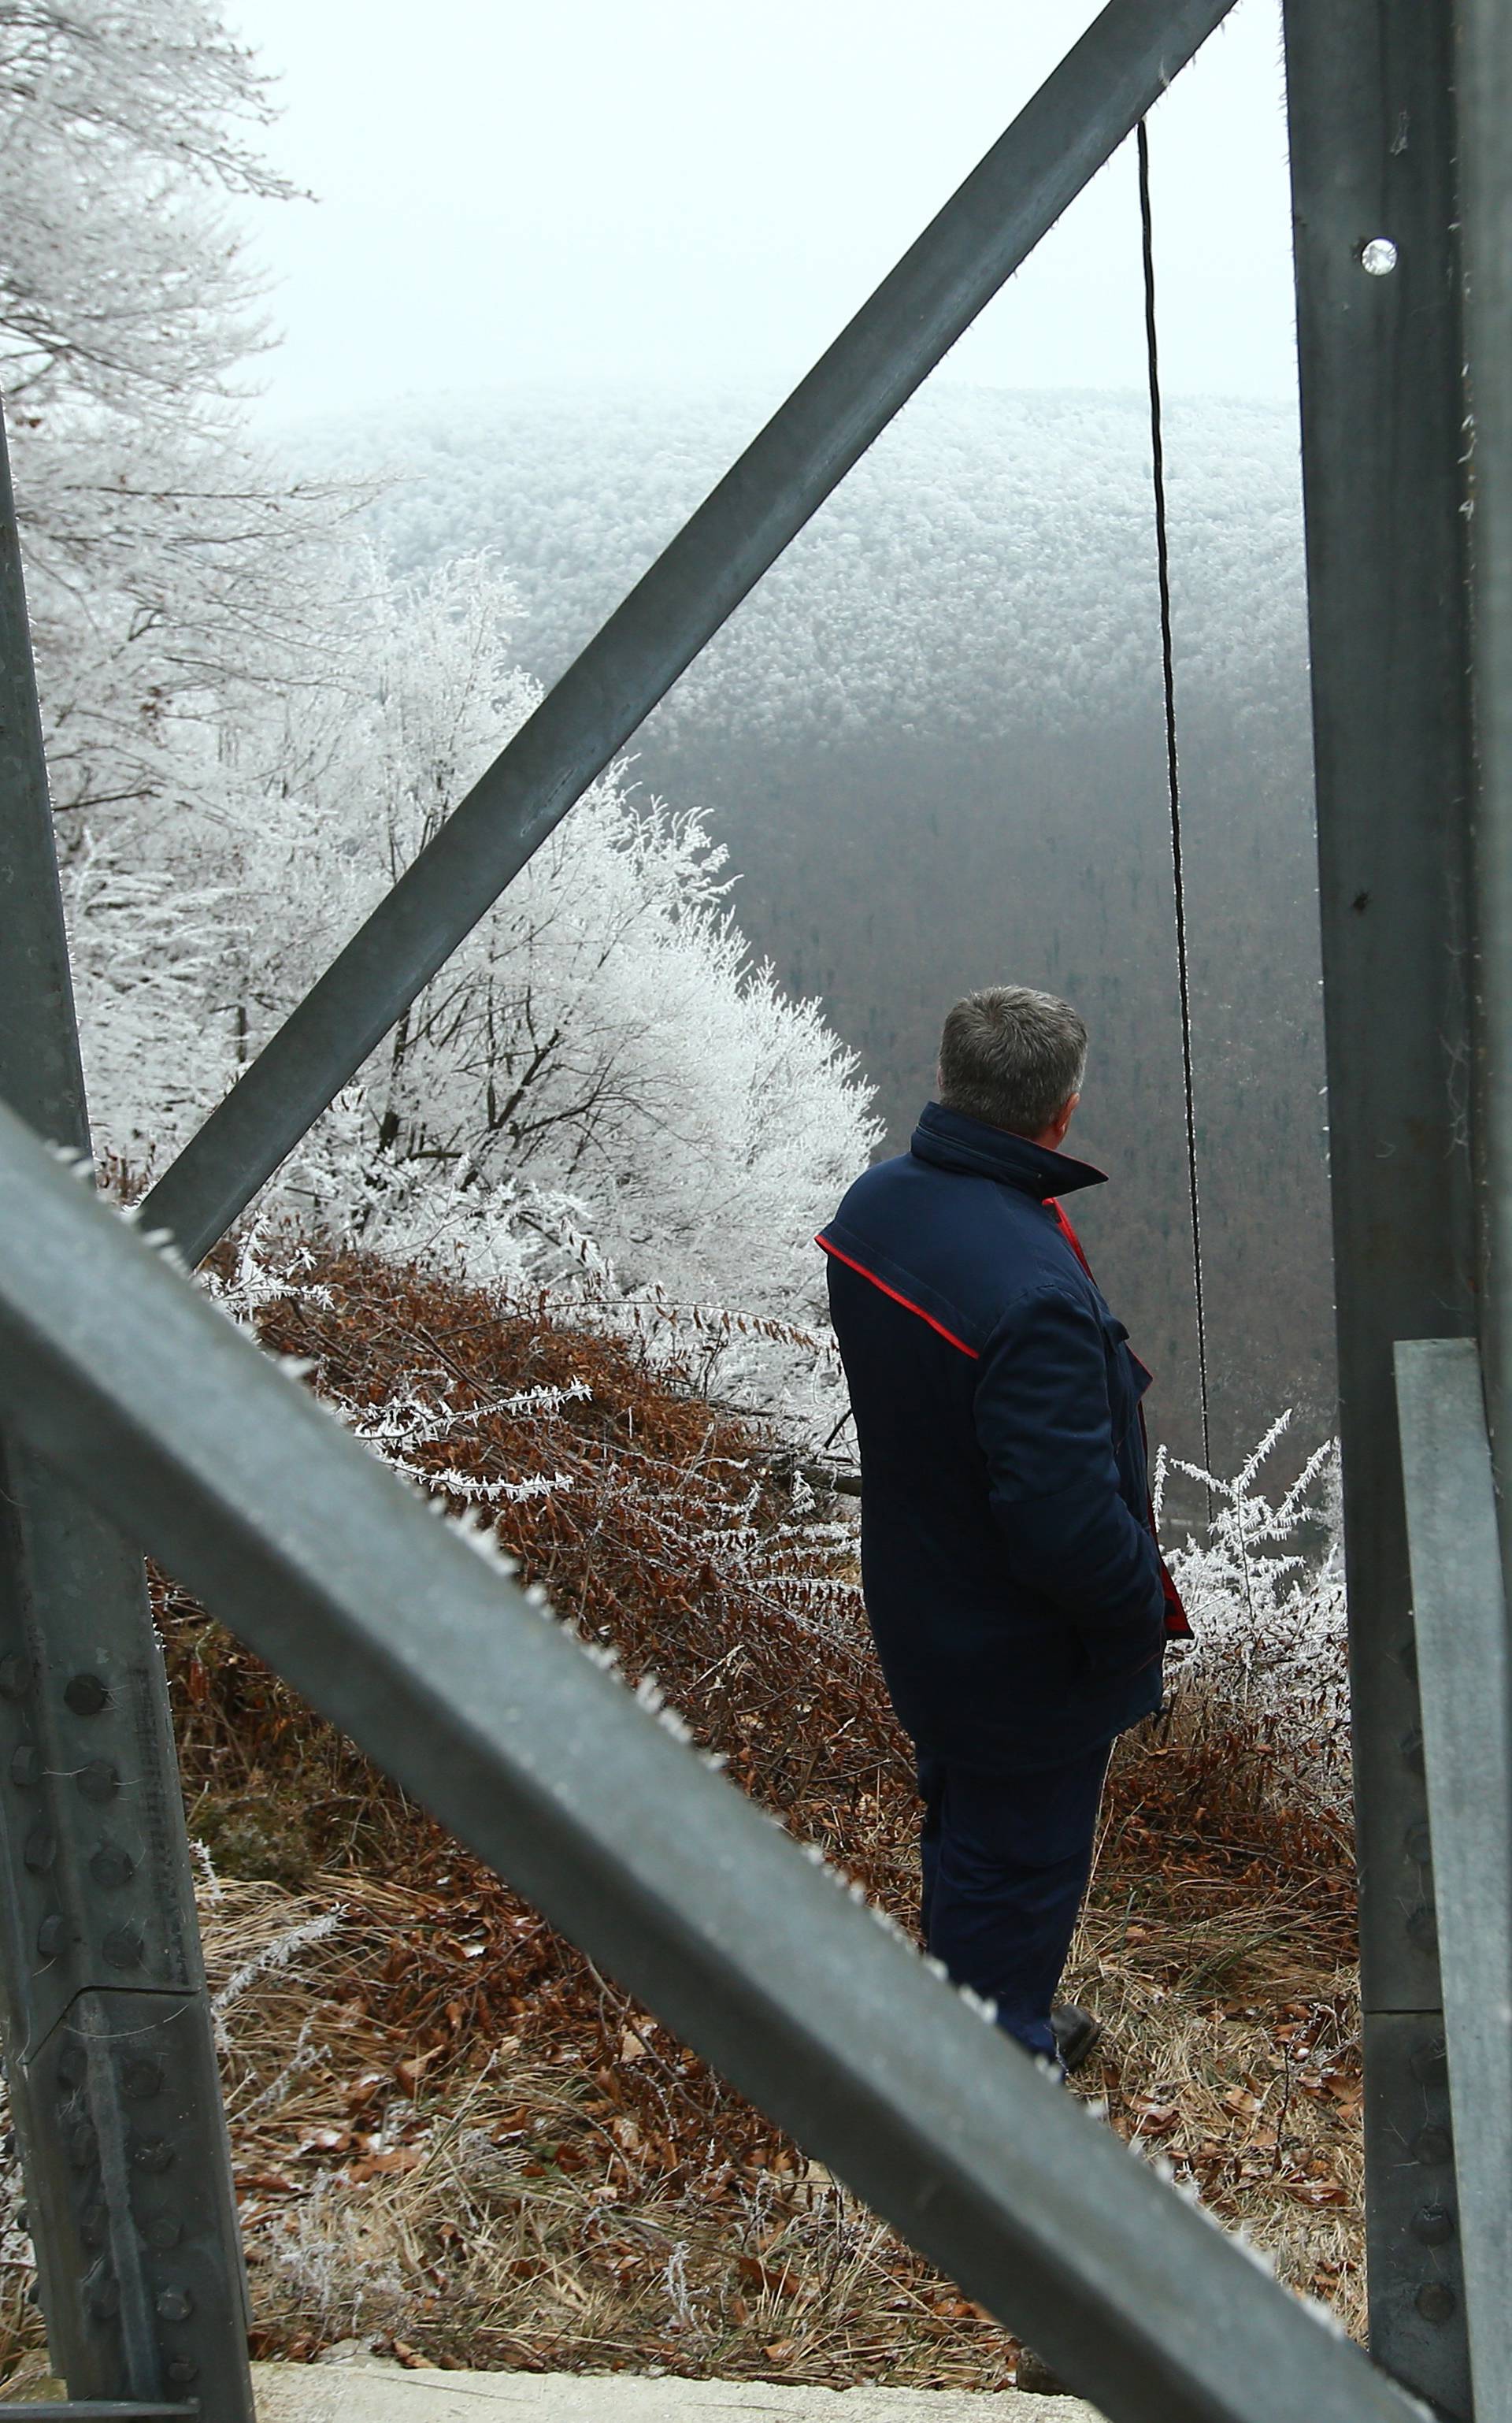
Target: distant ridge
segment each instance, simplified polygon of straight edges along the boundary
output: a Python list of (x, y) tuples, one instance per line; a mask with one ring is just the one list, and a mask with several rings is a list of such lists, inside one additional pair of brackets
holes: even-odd
[[(729, 734), (820, 740), (944, 722), (959, 736), (985, 739), (1112, 705), (1145, 686), (1156, 642), (1147, 404), (1138, 395), (945, 388), (926, 389), (881, 438), (683, 682), (660, 721), (668, 734), (715, 715)], [(401, 567), (416, 569), (485, 547), (498, 554), (521, 594), (521, 659), (546, 680), (559, 672), (754, 434), (764, 407), (750, 395), (507, 390), (417, 399), (375, 414), (304, 423), (290, 435), (297, 452), (323, 467), (395, 476), (372, 525)], [(1169, 406), (1168, 447), (1180, 673), (1198, 692), (1222, 691), (1231, 713), (1264, 711), (1281, 684), (1296, 685), (1305, 655), (1297, 425), (1287, 405), (1199, 400)]]

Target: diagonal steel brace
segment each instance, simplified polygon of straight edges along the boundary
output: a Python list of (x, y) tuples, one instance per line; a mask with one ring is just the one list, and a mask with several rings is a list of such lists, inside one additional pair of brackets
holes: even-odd
[(925, 2252), (1122, 2423), (1408, 2423), (1421, 2412), (1339, 2333), (1328, 2329), (1112, 2137), (642, 1705), (451, 1523), (439, 1521), (313, 1400), (0, 1111), (0, 1403), (54, 1462), (421, 1802)]

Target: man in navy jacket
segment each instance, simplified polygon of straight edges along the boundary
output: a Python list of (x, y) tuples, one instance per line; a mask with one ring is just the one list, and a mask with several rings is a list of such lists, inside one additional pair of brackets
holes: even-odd
[(1098, 1802), (1113, 1737), (1160, 1706), (1166, 1628), (1186, 1629), (1153, 1534), (1141, 1398), (1150, 1380), (1093, 1278), (1058, 1199), (1103, 1177), (1060, 1149), (1080, 1094), (1087, 1032), (1069, 1005), (1022, 988), (999, 987), (969, 995), (949, 1012), (941, 1046), (938, 1101), (926, 1106), (908, 1151), (858, 1178), (818, 1241), (827, 1255), (831, 1311), (851, 1392), (860, 1454), (862, 1575), (867, 1608), (889, 1690), (915, 1747), (925, 1810), (922, 1845), (924, 1939), (953, 1979), (995, 2002), (1000, 2024), (1033, 2051), (1070, 2063), (1091, 2048), (1096, 2023), (1052, 2003), (1090, 1872)]

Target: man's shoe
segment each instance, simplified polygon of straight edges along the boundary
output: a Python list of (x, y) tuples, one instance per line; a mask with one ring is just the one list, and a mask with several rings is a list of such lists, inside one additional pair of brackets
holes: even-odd
[(1014, 2384), (1018, 2392), (1046, 2397), (1070, 2397), (1074, 2394), (1042, 2359), (1026, 2348), (1019, 2351)]
[(1056, 2006), (1051, 2015), (1050, 2025), (1060, 2060), (1066, 2073), (1073, 2073), (1084, 2065), (1102, 2038), (1103, 2024), (1085, 2007), (1073, 2003)]

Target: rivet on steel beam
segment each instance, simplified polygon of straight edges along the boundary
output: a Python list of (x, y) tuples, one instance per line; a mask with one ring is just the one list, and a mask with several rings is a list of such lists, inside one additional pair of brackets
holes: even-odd
[(27, 1869), (35, 1873), (43, 1872), (53, 1864), (56, 1848), (55, 1837), (51, 1827), (39, 1823), (28, 1831), (24, 1847), (24, 1861)]
[(1426, 1822), (1419, 1821), (1409, 1829), (1405, 1838), (1405, 1847), (1409, 1857), (1423, 1867), (1431, 1863), (1431, 1845), (1430, 1830)]
[(34, 1670), (29, 1659), (20, 1654), (12, 1653), (0, 1659), (0, 1696), (14, 1700), (24, 1697), (31, 1687)]
[(70, 2159), (74, 2168), (84, 2170), (92, 2166), (98, 2156), (98, 2139), (96, 2130), (87, 2121), (79, 2124), (69, 2132), (68, 2145)]
[(174, 2148), (163, 2138), (138, 2141), (134, 2147), (131, 2157), (134, 2166), (150, 2174), (159, 2174), (167, 2170), (174, 2161)]
[(166, 2368), (166, 2376), (169, 2382), (179, 2385), (191, 2383), (199, 2377), (199, 2366), (186, 2356), (171, 2359)]
[(11, 1755), (8, 1771), (11, 1782), (21, 1788), (31, 1788), (39, 1782), (42, 1771), (41, 1752), (34, 1743), (24, 1742), (16, 1747)]
[(1399, 1747), (1404, 1763), (1410, 1771), (1422, 1777), (1425, 1771), (1423, 1729), (1414, 1725), (1401, 1738)]
[(169, 2287), (161, 2291), (156, 2300), (156, 2310), (160, 2318), (170, 2322), (181, 2322), (188, 2320), (194, 2312), (194, 2300), (188, 2289), (181, 2287)]
[(102, 1949), (106, 1963), (115, 1969), (125, 1970), (135, 1968), (141, 1964), (145, 1949), (142, 1936), (133, 1927), (121, 1926), (108, 1931), (103, 1939)]
[(116, 1888), (127, 1883), (134, 1872), (134, 1861), (121, 1846), (106, 1844), (96, 1851), (89, 1861), (89, 1871), (95, 1881), (103, 1887)]
[(1457, 2311), (1457, 2302), (1453, 2288), (1443, 2282), (1427, 2282), (1420, 2288), (1414, 2302), (1418, 2312), (1425, 2320), (1437, 2324), (1446, 2323)]
[(1408, 1936), (1420, 1949), (1430, 1953), (1437, 1948), (1438, 1940), (1436, 1911), (1434, 1904), (1425, 1902), (1418, 1905), (1410, 1912), (1405, 1924)]
[(1420, 2130), (1412, 2142), (1410, 2150), (1415, 2161), (1424, 2165), (1440, 2165), (1449, 2162), (1453, 2156), (1453, 2143), (1450, 2131), (1446, 2128), (1428, 2126)]
[(161, 2063), (149, 2055), (136, 2055), (127, 2061), (123, 2067), (121, 2077), (122, 2089), (127, 2098), (137, 2100), (149, 2098), (162, 2091), (165, 2074)]
[(1444, 2035), (1441, 2033), (1426, 2039), (1415, 2048), (1410, 2056), (1409, 2066), (1414, 2078), (1427, 2087), (1441, 2084), (1447, 2082), (1447, 2057)]
[(40, 1957), (49, 1958), (57, 1956), (67, 1950), (70, 1939), (68, 1924), (60, 1912), (48, 1912), (41, 1921), (37, 1935), (37, 1948)]
[(177, 2216), (167, 2211), (151, 2216), (143, 2225), (142, 2233), (148, 2244), (157, 2252), (166, 2252), (178, 2244), (183, 2234), (182, 2224)]
[(100, 1678), (91, 1673), (82, 1673), (72, 1677), (65, 1687), (63, 1696), (66, 1706), (74, 1714), (83, 1717), (92, 1717), (102, 1712), (109, 1703), (109, 1691)]
[(1414, 2213), (1410, 2225), (1414, 2236), (1422, 2242), (1428, 2245), (1445, 2244), (1456, 2233), (1455, 2214), (1446, 2206), (1436, 2204), (1422, 2207)]
[(111, 2273), (101, 2273), (94, 2277), (88, 2287), (88, 2311), (97, 2320), (108, 2320), (114, 2318), (119, 2311), (119, 2285)]
[(119, 1771), (109, 1762), (98, 1760), (88, 1763), (78, 1770), (75, 1780), (78, 1791), (86, 1799), (95, 1803), (103, 1803), (112, 1798), (119, 1789)]

